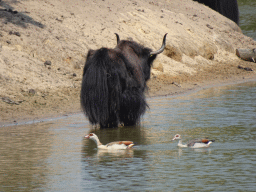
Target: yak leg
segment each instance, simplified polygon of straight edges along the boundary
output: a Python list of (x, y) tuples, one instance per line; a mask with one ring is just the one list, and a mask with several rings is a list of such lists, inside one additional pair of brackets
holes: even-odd
[(133, 91), (126, 90), (123, 94), (119, 117), (120, 117), (120, 122), (122, 122), (125, 126), (129, 126), (136, 125), (139, 121), (141, 116), (145, 113), (147, 105), (146, 100), (145, 102), (145, 97), (142, 91), (136, 90), (131, 90)]
[(118, 127), (119, 123), (119, 122), (116, 111), (112, 112), (111, 112), (108, 118), (105, 122), (101, 122), (100, 125), (101, 128), (113, 128)]

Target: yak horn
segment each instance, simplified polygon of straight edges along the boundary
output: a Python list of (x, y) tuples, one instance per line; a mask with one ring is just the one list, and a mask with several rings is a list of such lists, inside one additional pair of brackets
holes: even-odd
[(116, 33), (115, 33), (117, 40), (117, 45), (120, 41), (120, 39), (118, 34)]
[(150, 52), (151, 57), (152, 55), (156, 55), (162, 53), (164, 51), (166, 44), (166, 37), (168, 33), (167, 32), (164, 36), (162, 45), (160, 49), (156, 51), (152, 52)]

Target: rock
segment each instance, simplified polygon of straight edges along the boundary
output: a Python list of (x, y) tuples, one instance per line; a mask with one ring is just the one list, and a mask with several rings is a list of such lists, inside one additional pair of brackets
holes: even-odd
[(181, 87), (181, 85), (176, 82), (172, 82), (171, 84), (173, 84), (177, 86), (177, 87)]
[(13, 14), (17, 14), (18, 12), (19, 11), (14, 11), (11, 9), (6, 10), (8, 9), (3, 10), (9, 12)]
[(30, 95), (35, 95), (36, 91), (33, 89), (29, 89), (28, 92)]
[(19, 37), (22, 35), (18, 32), (14, 32), (13, 34)]
[(9, 35), (15, 35), (20, 37), (22, 35), (18, 32), (9, 31)]
[(207, 24), (206, 25), (209, 29), (213, 29), (213, 27), (211, 25)]
[(8, 97), (2, 97), (2, 101), (7, 103), (10, 104), (14, 104), (19, 105), (22, 101), (17, 102), (15, 101), (14, 101)]
[(248, 67), (244, 67), (240, 65), (238, 65), (238, 69), (242, 69), (246, 71), (253, 71), (253, 69)]
[(48, 60), (44, 62), (45, 67), (47, 65), (51, 65), (52, 64), (51, 61)]

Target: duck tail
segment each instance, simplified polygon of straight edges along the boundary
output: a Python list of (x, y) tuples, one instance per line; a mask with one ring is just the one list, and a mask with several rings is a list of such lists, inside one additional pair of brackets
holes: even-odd
[(128, 145), (127, 149), (131, 149), (134, 145), (135, 144), (132, 144)]

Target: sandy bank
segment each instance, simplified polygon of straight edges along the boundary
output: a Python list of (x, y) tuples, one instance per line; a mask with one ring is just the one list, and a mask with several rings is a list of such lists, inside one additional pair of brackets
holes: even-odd
[(255, 63), (248, 62), (240, 60), (235, 54), (235, 48), (255, 48), (256, 42), (252, 39), (242, 34), (240, 28), (233, 22), (205, 6), (189, 0), (176, 0), (168, 2), (161, 0), (156, 2), (143, 0), (133, 1), (121, 1), (117, 2), (113, 0), (95, 1), (82, 1), (78, 0), (68, 1), (45, 0), (39, 1), (30, 0), (26, 1), (4, 1), (0, 1), (0, 99), (0, 123), (12, 122), (21, 120), (63, 115), (68, 113), (81, 111), (79, 98), (83, 67), (88, 49), (97, 49), (103, 47), (115, 47), (116, 40), (114, 33), (118, 33), (122, 40), (131, 37), (137, 42), (153, 49), (159, 48), (163, 35), (168, 32), (166, 50), (157, 59), (154, 64), (151, 75), (151, 79), (148, 83), (148, 96), (177, 94), (202, 87), (220, 85), (224, 83), (242, 82), (251, 79), (256, 79), (255, 72), (239, 69), (238, 65), (255, 69)]

